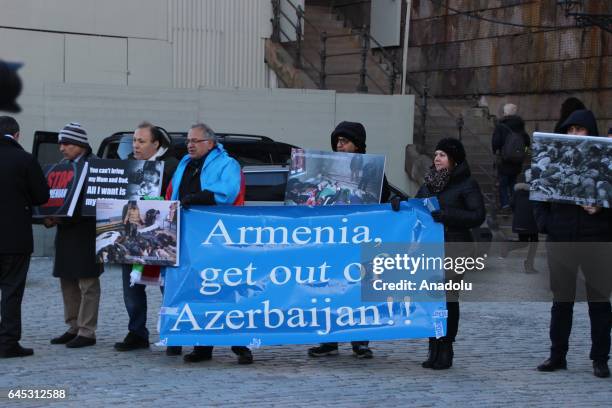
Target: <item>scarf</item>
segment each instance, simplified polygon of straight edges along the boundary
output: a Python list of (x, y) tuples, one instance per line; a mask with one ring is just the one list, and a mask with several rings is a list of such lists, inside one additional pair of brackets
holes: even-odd
[(450, 173), (448, 169), (442, 169), (439, 171), (436, 170), (434, 165), (428, 171), (425, 176), (424, 180), (430, 191), (434, 194), (441, 192), (445, 188), (449, 181), (450, 177)]

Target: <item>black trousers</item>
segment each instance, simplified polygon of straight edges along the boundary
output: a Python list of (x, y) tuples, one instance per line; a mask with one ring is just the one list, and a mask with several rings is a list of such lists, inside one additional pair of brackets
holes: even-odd
[(591, 344), (590, 359), (597, 361), (608, 361), (611, 343), (610, 331), (612, 322), (610, 296), (611, 287), (609, 269), (610, 265), (609, 244), (590, 243), (587, 245), (579, 243), (554, 243), (548, 242), (547, 247), (550, 276), (550, 283), (553, 294), (553, 304), (551, 310), (550, 335), (551, 343), (551, 357), (564, 358), (569, 348), (569, 339), (572, 326), (574, 301), (576, 296), (576, 282), (579, 268), (582, 270), (585, 282), (591, 328)]
[(0, 255), (0, 289), (1, 293), (0, 310), (0, 349), (8, 349), (18, 343), (21, 338), (22, 327), (21, 320), (21, 307), (26, 281), (27, 272), (29, 268), (30, 259), (30, 255), (17, 254), (15, 255)]

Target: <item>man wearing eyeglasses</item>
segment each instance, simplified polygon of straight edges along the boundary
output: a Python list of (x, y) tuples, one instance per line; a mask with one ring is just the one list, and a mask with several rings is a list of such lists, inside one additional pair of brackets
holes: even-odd
[[(189, 130), (187, 138), (187, 147), (188, 153), (180, 162), (169, 186), (166, 195), (167, 199), (180, 200), (182, 208), (187, 208), (192, 205), (242, 205), (244, 201), (244, 187), (239, 163), (228, 155), (222, 144), (218, 143), (214, 131), (207, 125), (203, 123), (197, 123)], [(184, 362), (198, 362), (212, 359), (213, 346), (195, 346), (192, 352), (184, 356)], [(238, 364), (251, 364), (253, 360), (252, 352), (246, 347), (242, 346), (233, 346), (232, 350), (238, 357)]]

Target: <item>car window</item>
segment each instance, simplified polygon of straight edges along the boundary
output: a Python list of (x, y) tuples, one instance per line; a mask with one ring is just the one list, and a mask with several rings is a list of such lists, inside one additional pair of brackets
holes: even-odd
[(38, 162), (42, 165), (53, 164), (58, 162), (62, 160), (63, 156), (59, 150), (58, 144), (56, 143), (43, 142), (38, 144), (37, 157)]

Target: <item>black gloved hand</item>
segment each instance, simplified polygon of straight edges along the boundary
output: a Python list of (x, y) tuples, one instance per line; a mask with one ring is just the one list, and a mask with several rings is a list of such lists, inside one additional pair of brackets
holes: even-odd
[(400, 197), (393, 197), (390, 202), (392, 210), (395, 211), (400, 211), (400, 204), (401, 200)]
[(182, 208), (186, 209), (190, 208), (188, 207), (192, 204), (193, 198), (193, 194), (188, 194), (180, 199), (180, 203)]
[(445, 215), (445, 213), (441, 210), (431, 211), (431, 215), (434, 221), (438, 223), (444, 223)]
[(199, 192), (186, 195), (185, 197), (181, 199), (181, 206), (186, 209), (193, 205), (216, 205), (216, 202), (214, 198), (214, 193), (208, 190), (204, 190)]

